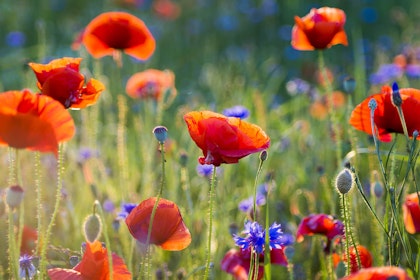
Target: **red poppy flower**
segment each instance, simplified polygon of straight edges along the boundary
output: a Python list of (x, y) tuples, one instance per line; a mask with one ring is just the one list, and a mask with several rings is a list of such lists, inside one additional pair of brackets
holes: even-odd
[[(250, 266), (251, 250), (242, 250), (230, 249), (225, 255), (221, 262), (221, 269), (226, 272), (233, 275), (235, 280), (247, 280), (249, 272)], [(270, 252), (270, 258), (271, 264), (286, 266), (289, 264), (283, 250), (283, 247), (279, 249), (272, 249)], [(258, 280), (262, 279), (264, 275), (264, 269), (263, 265), (264, 261), (264, 254), (259, 254), (259, 260), (260, 264), (258, 270)]]
[(292, 39), (291, 43), (294, 48), (298, 50), (304, 50), (325, 49), (337, 44), (342, 44), (346, 46), (348, 45), (346, 33), (344, 29), (344, 25), (346, 20), (346, 16), (343, 10), (335, 8), (325, 7), (317, 9), (315, 8), (311, 9), (310, 13), (302, 18), (295, 16), (295, 24), (292, 30)]
[[(370, 116), (370, 110), (368, 106), (369, 102), (373, 97), (376, 101), (377, 107), (374, 113), (374, 122), (376, 126), (379, 140), (386, 142), (392, 141), (392, 137), (390, 133), (404, 133), (397, 109), (393, 104), (391, 99), (392, 93), (392, 88), (388, 86), (383, 86), (381, 92), (382, 93), (375, 94), (367, 98), (357, 105), (351, 114), (349, 123), (354, 127), (372, 136), (372, 130)], [(401, 105), (409, 136), (411, 137), (414, 130), (420, 131), (420, 118), (418, 118), (418, 113), (420, 110), (420, 90), (410, 88), (398, 89), (402, 100), (402, 105)]]
[(337, 236), (344, 236), (344, 226), (342, 222), (329, 215), (325, 214), (311, 214), (303, 219), (299, 225), (297, 231), (297, 236), (296, 238), (297, 242), (303, 241), (305, 235), (312, 236), (310, 235), (318, 234), (325, 235), (328, 240), (332, 240)]
[(105, 89), (104, 85), (100, 82), (94, 79), (90, 79), (85, 86), (85, 77), (79, 73), (79, 66), (82, 58), (73, 58), (63, 57), (65, 58), (56, 59), (47, 64), (29, 63), (37, 78), (38, 82), (38, 86), (41, 91), (41, 93), (49, 96), (57, 100), (67, 108), (79, 109), (94, 104), (99, 97), (101, 92)]
[(184, 115), (184, 119), (187, 124), (190, 135), (193, 140), (202, 151), (204, 156), (199, 158), (200, 164), (211, 164), (218, 166), (223, 163), (237, 163), (242, 158), (250, 154), (265, 150), (270, 146), (270, 139), (263, 130), (259, 127), (235, 117), (229, 117), (209, 111), (194, 111)]
[[(150, 238), (150, 243), (161, 247), (162, 249), (172, 251), (177, 251), (185, 249), (191, 242), (191, 235), (184, 223), (178, 207), (174, 202), (161, 198), (158, 203), (153, 222)], [(125, 220), (128, 228), (132, 236), (141, 243), (146, 243), (151, 216), (154, 205), (157, 198), (153, 197), (142, 202), (132, 210)]]
[(405, 201), (403, 205), (403, 215), (405, 227), (407, 231), (411, 234), (420, 233), (420, 213), (419, 198), (417, 193), (414, 193), (407, 195)]
[(178, 93), (175, 87), (175, 76), (173, 72), (169, 70), (162, 71), (154, 69), (149, 69), (142, 72), (137, 73), (131, 76), (128, 80), (126, 86), (126, 90), (127, 94), (133, 98), (147, 99), (151, 98), (158, 101), (163, 97), (166, 91), (169, 91), (169, 96), (174, 96)]
[(146, 60), (152, 55), (155, 49), (155, 40), (143, 21), (131, 14), (124, 12), (107, 12), (101, 14), (92, 20), (86, 27), (83, 34), (83, 43), (90, 54), (96, 58), (99, 58), (108, 55), (114, 55), (115, 50), (122, 50), (127, 54), (139, 60)]
[(34, 229), (28, 226), (24, 225), (22, 231), (22, 237), (20, 251), (20, 255), (26, 254), (28, 255), (32, 255), (33, 251), (36, 247), (36, 245), (38, 238), (37, 230)]
[(57, 101), (45, 95), (32, 94), (28, 89), (21, 91), (9, 91), (0, 94), (0, 145), (6, 145), (14, 148), (34, 150), (42, 152), (54, 152), (57, 156), (58, 148), (58, 143), (67, 141), (72, 138), (75, 132), (75, 126), (72, 118), (69, 112)]
[(388, 279), (403, 280), (413, 280), (408, 275), (402, 268), (391, 266), (384, 266), (382, 267), (374, 267), (362, 269), (352, 274), (341, 279), (342, 280), (384, 280)]
[(174, 20), (179, 17), (181, 10), (178, 4), (174, 2), (171, 0), (155, 0), (153, 4), (153, 9), (157, 15), (161, 17), (162, 18), (169, 20)]
[[(48, 270), (48, 274), (51, 280), (83, 280), (87, 279), (106, 280), (110, 279), (108, 256), (107, 249), (103, 247), (102, 242), (96, 241), (93, 243), (86, 242), (86, 249), (82, 258), (81, 262), (72, 269), (53, 268)], [(132, 278), (130, 273), (124, 263), (123, 259), (114, 253), (112, 255), (113, 274), (113, 279), (126, 280), (131, 280)]]
[[(359, 255), (361, 268), (368, 268), (372, 266), (373, 260), (371, 255), (367, 248), (363, 246), (359, 245), (357, 245), (357, 250), (357, 254), (355, 249), (354, 246), (353, 246), (349, 248), (351, 273), (356, 273), (359, 269), (357, 259), (357, 255), (358, 252)], [(347, 258), (345, 253), (340, 257), (336, 252), (333, 256), (334, 267), (336, 267), (340, 261), (347, 262)]]

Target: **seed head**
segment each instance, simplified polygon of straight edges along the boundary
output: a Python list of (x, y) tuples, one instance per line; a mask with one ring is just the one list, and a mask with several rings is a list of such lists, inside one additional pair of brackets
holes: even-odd
[(97, 214), (90, 214), (85, 220), (83, 229), (84, 229), (85, 240), (91, 243), (95, 242), (100, 237), (102, 229), (102, 224), (100, 218)]

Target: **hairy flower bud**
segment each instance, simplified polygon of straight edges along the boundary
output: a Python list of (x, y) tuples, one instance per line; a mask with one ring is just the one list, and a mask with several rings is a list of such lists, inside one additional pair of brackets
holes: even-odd
[(83, 226), (85, 238), (87, 242), (92, 243), (96, 241), (100, 237), (102, 230), (102, 224), (100, 218), (97, 214), (91, 214), (85, 219), (84, 226)]
[(6, 201), (7, 205), (11, 208), (15, 208), (19, 206), (23, 200), (24, 192), (23, 188), (17, 185), (16, 185), (9, 187), (6, 191)]
[(335, 186), (339, 193), (344, 194), (348, 193), (351, 189), (354, 183), (354, 178), (353, 174), (350, 169), (346, 168), (344, 168), (337, 176), (335, 182)]

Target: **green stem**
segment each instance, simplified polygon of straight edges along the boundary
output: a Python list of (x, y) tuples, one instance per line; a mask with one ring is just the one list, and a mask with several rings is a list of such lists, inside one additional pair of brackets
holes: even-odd
[(153, 224), (159, 201), (162, 195), (164, 184), (165, 186), (165, 159), (164, 142), (160, 142), (161, 162), (162, 163), (161, 168), (162, 168), (161, 181), (160, 187), (152, 210), (150, 220), (146, 242), (146, 256), (147, 268), (145, 271), (145, 273), (148, 280), (150, 277), (150, 265), (151, 267), (150, 258), (151, 260), (150, 251), (150, 241)]
[(211, 180), (209, 194), (209, 215), (208, 236), (207, 244), (206, 259), (206, 266), (203, 279), (207, 279), (209, 278), (209, 274), (211, 257), (211, 245), (212, 231), (213, 211), (213, 202), (214, 190), (216, 182), (216, 166), (213, 166), (212, 178)]
[(364, 193), (363, 188), (361, 184), (360, 180), (354, 170), (351, 171), (355, 174), (355, 181), (357, 188), (363, 199), (370, 211), (373, 215), (389, 239), (390, 235), (384, 224), (382, 223), (381, 219), (377, 216), (376, 212), (372, 207), (369, 201)]
[(342, 193), (341, 196), (342, 200), (341, 201), (342, 205), (342, 209), (343, 213), (342, 215), (344, 220), (345, 234), (345, 247), (347, 264), (346, 267), (346, 274), (348, 275), (350, 274), (351, 266), (351, 262), (349, 244), (349, 223), (347, 213), (345, 197)]
[(34, 168), (35, 182), (34, 182), (37, 195), (36, 197), (37, 209), (37, 234), (38, 232), (37, 244), (35, 252), (36, 256), (39, 252), (39, 247), (41, 243), (40, 240), (42, 240), (41, 235), (42, 231), (43, 233), (42, 226), (42, 208), (43, 210), (42, 203), (42, 195), (40, 168), (40, 152), (36, 151), (34, 155)]
[(111, 247), (111, 243), (109, 237), (105, 219), (105, 217), (101, 204), (96, 200), (94, 204), (94, 206), (98, 211), (98, 213), (102, 221), (103, 233), (105, 241), (107, 252), (109, 268), (109, 280), (113, 280), (113, 263)]
[(333, 98), (333, 88), (328, 75), (322, 49), (318, 53), (318, 62), (319, 68), (322, 72), (322, 76), (325, 82), (325, 88), (327, 92), (328, 106), (328, 113), (332, 124), (332, 128), (335, 135), (336, 153), (336, 162), (339, 167), (342, 158), (341, 145), (342, 141), (340, 135), (340, 130), (337, 115), (334, 109)]
[(57, 178), (56, 195), (54, 209), (49, 223), (45, 234), (45, 238), (41, 244), (40, 259), (40, 270), (39, 279), (43, 279), (47, 264), (46, 256), (46, 252), (53, 226), (54, 226), (55, 220), (58, 214), (60, 203), (62, 196), (62, 173), (64, 153), (63, 150), (63, 144), (59, 144), (57, 163)]

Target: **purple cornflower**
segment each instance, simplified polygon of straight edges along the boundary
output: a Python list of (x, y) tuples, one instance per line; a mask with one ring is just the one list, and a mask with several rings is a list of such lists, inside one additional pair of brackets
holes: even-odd
[(410, 64), (408, 65), (407, 65), (405, 70), (406, 72), (407, 77), (412, 78), (420, 78), (420, 65), (418, 64)]
[(369, 79), (371, 84), (375, 84), (374, 85), (387, 83), (389, 81), (398, 79), (403, 74), (403, 70), (398, 66), (395, 64), (384, 64), (382, 65), (381, 65), (377, 72), (372, 74)]
[[(245, 250), (252, 248), (259, 254), (263, 252), (265, 245), (265, 229), (257, 222), (246, 221), (244, 226), (244, 230), (241, 234), (245, 234), (245, 237), (241, 237), (237, 235), (234, 235), (235, 244)], [(283, 233), (280, 225), (275, 222), (268, 229), (270, 244), (270, 250), (273, 248), (280, 249), (282, 244), (282, 237)]]
[[(239, 210), (240, 210), (243, 212), (248, 213), (253, 210), (254, 197), (252, 196), (248, 198), (241, 201), (238, 206)], [(258, 206), (265, 205), (266, 201), (265, 195), (261, 193), (257, 193), (256, 200), (256, 206)]]
[(120, 211), (117, 215), (117, 219), (120, 220), (124, 220), (131, 212), (137, 205), (138, 204), (132, 203), (122, 203), (121, 206), (121, 213)]
[(223, 110), (222, 114), (228, 117), (236, 117), (242, 119), (244, 119), (248, 117), (249, 115), (249, 110), (243, 106), (239, 105), (237, 105)]
[(112, 213), (114, 211), (115, 207), (114, 203), (110, 199), (106, 199), (103, 203), (103, 208), (105, 212)]
[(25, 254), (19, 257), (19, 274), (21, 279), (30, 279), (34, 277), (37, 271), (36, 272), (36, 268), (33, 263), (33, 259), (34, 259), (32, 256)]

